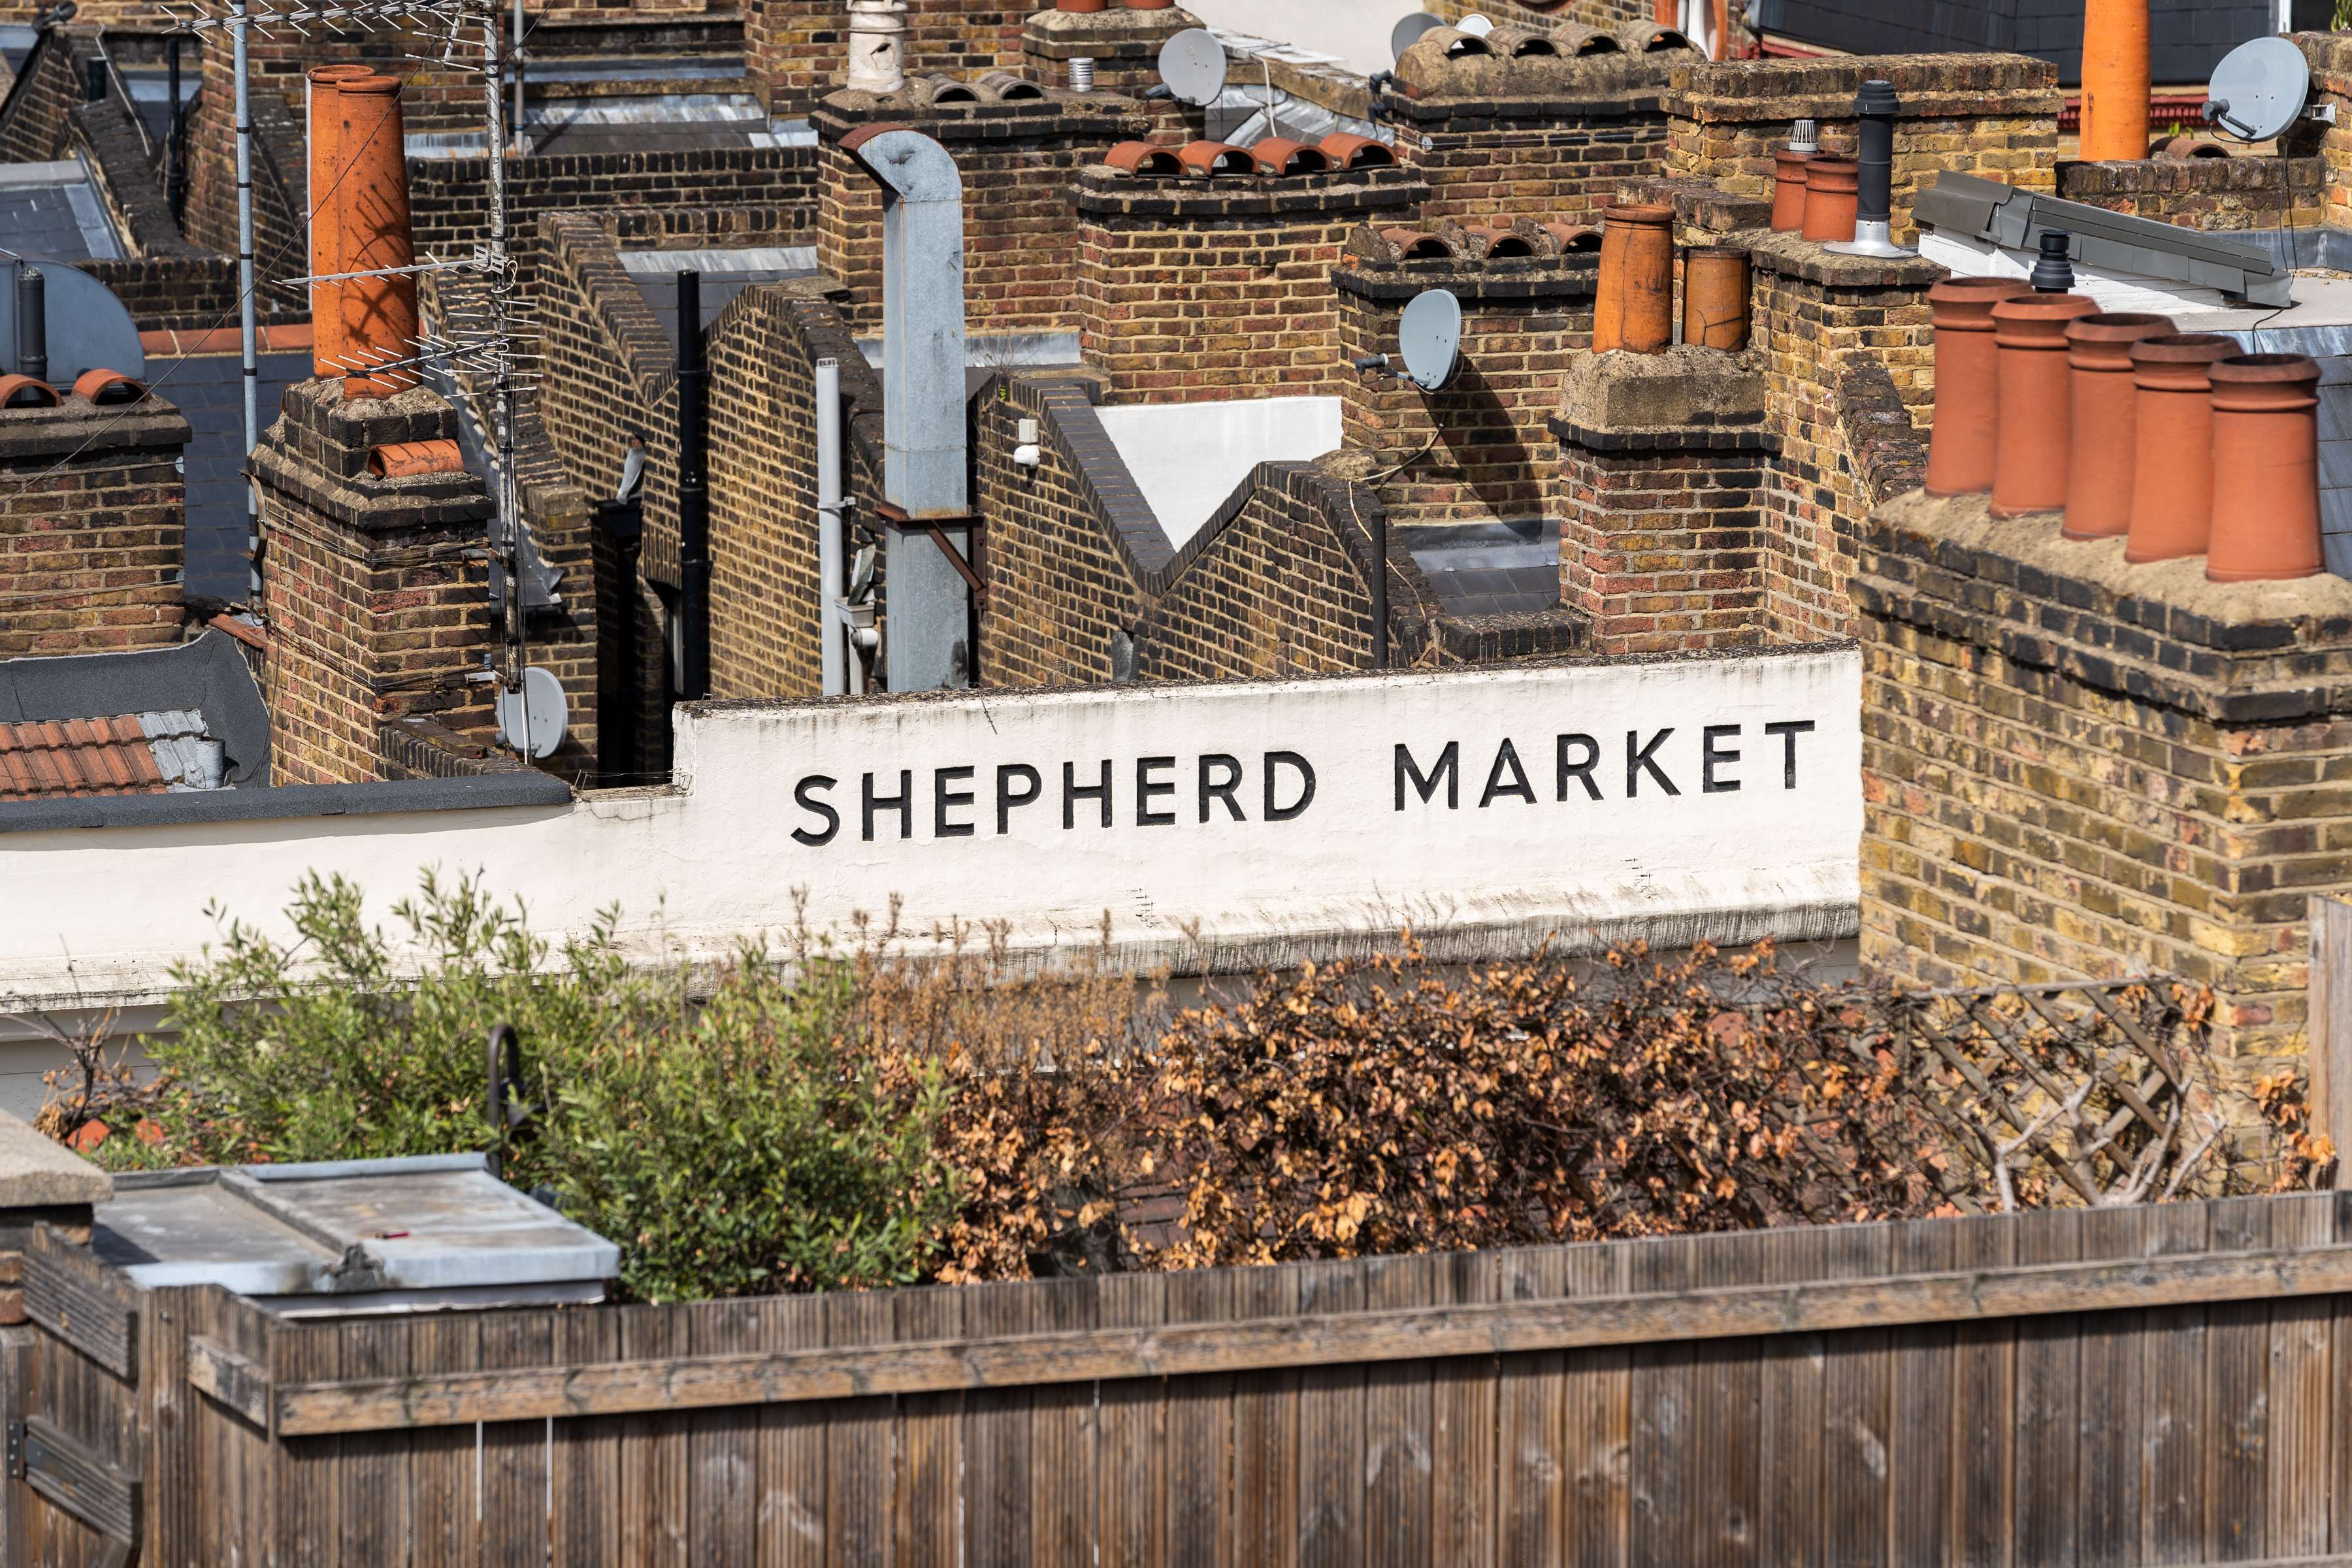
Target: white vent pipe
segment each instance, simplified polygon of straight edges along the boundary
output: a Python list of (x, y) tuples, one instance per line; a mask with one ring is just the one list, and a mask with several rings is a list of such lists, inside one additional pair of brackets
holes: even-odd
[(848, 0), (848, 89), (879, 94), (897, 93), (904, 85), (903, 44), (907, 0)]

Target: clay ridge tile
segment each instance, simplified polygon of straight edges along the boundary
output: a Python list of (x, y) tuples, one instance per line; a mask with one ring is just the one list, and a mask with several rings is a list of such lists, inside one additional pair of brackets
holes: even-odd
[(85, 795), (163, 793), (168, 786), (157, 765), (145, 731), (137, 717), (121, 717), (0, 725), (0, 801)]

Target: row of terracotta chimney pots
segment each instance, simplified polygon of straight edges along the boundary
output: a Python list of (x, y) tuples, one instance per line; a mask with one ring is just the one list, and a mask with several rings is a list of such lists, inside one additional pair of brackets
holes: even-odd
[[(1592, 339), (1594, 352), (1662, 353), (1674, 342), (1675, 248), (1673, 207), (1661, 204), (1626, 204), (1604, 207)], [(1682, 253), (1684, 279), (1681, 342), (1734, 352), (1746, 346), (1749, 331), (1750, 262), (1747, 249), (1732, 246), (1686, 247)]]
[[(414, 261), (400, 80), (363, 66), (337, 64), (310, 69), (309, 188), (315, 195), (310, 234), (311, 274), (316, 277), (408, 268)], [(311, 284), (314, 375), (343, 377), (346, 399), (390, 395), (419, 382), (414, 366), (418, 326), (415, 279), (404, 273)]]
[(1147, 141), (1130, 141), (1115, 145), (1104, 158), (1106, 164), (1129, 175), (1205, 178), (1258, 175), (1278, 177), (1396, 165), (1394, 150), (1380, 140), (1336, 132), (1312, 145), (1281, 138), (1266, 139), (1246, 148), (1203, 139), (1173, 150)]
[(1845, 242), (1855, 238), (1858, 201), (1859, 163), (1853, 160), (1832, 157), (1817, 153), (1785, 149), (1775, 153), (1776, 167), (1770, 227), (1777, 232), (1796, 233), (1808, 241)]
[(1931, 289), (1936, 374), (1935, 416), (1925, 489), (1939, 497), (1989, 492), (1995, 517), (2063, 511), (2063, 535), (2078, 541), (2124, 537), (2127, 562), (2144, 563), (2204, 555), (2209, 580), (2231, 583), (2300, 578), (2322, 571), (2316, 438), (2318, 364), (2305, 354), (2248, 353), (2224, 334), (2179, 333), (2164, 315), (2102, 312), (2094, 300), (2072, 293), (2033, 292), (2021, 279), (1950, 278)]
[(1497, 218), (1486, 224), (1465, 224), (1443, 218), (1424, 227), (1391, 226), (1377, 230), (1380, 236), (1396, 247), (1401, 260), (1554, 260), (1593, 254), (1601, 247), (1601, 230), (1527, 217)]

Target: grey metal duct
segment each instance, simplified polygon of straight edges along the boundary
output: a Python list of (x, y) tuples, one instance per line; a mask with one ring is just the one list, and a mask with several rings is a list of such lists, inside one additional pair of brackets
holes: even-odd
[(909, 690), (970, 684), (971, 674), (971, 520), (969, 512), (961, 182), (957, 165), (939, 142), (903, 126), (883, 123), (853, 132), (841, 144), (881, 184), (884, 193), (884, 382), (887, 625), (886, 649), (890, 689)]

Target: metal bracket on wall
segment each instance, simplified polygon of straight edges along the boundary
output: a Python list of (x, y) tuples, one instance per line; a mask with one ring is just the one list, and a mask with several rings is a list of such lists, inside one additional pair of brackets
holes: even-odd
[[(928, 535), (970, 587), (978, 605), (986, 605), (989, 590), (984, 573), (984, 524), (976, 513), (955, 518), (915, 520), (889, 502), (877, 501), (873, 509), (877, 516), (895, 529), (904, 531), (919, 531)], [(946, 531), (952, 526), (966, 531), (971, 549), (970, 558), (956, 548)]]

